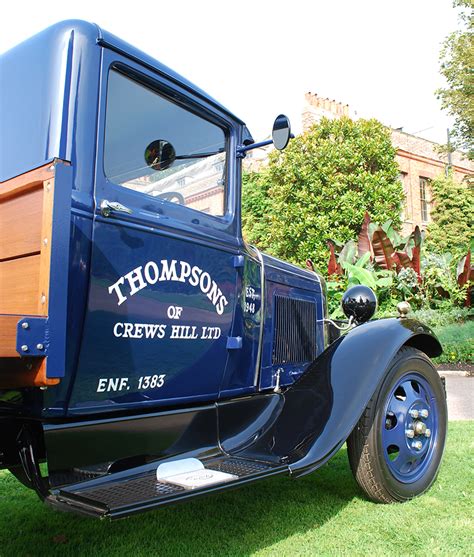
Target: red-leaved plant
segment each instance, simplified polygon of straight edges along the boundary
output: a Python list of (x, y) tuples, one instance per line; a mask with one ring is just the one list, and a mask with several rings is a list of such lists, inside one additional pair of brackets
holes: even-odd
[[(421, 283), (420, 264), (420, 255), (423, 236), (418, 225), (408, 237), (402, 239), (393, 228), (390, 220), (382, 226), (377, 225), (371, 222), (368, 212), (366, 212), (357, 244), (357, 255), (359, 259), (369, 252), (370, 260), (376, 263), (379, 268), (385, 270), (391, 270), (395, 268), (398, 273), (403, 268), (412, 268), (416, 273)], [(327, 242), (330, 250), (330, 256), (328, 264), (328, 275), (344, 275), (343, 266), (347, 254), (351, 254), (352, 258), (356, 255), (355, 250), (350, 249), (354, 243), (350, 241), (340, 248), (338, 258), (336, 254), (337, 244), (331, 240)]]

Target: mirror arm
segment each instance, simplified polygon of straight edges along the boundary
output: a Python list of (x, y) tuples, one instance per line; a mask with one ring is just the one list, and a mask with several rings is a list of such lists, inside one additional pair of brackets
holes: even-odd
[[(237, 146), (236, 153), (237, 158), (243, 158), (245, 157), (247, 152), (251, 150), (273, 144), (273, 139), (270, 139), (256, 143), (251, 144), (247, 146), (243, 145)], [(294, 134), (290, 134), (290, 139), (293, 139), (295, 137)]]
[(238, 146), (236, 150), (237, 158), (244, 158), (247, 152), (251, 150), (269, 145), (273, 143), (273, 139), (268, 139), (270, 140), (267, 140), (256, 143), (251, 144), (247, 146), (243, 145)]

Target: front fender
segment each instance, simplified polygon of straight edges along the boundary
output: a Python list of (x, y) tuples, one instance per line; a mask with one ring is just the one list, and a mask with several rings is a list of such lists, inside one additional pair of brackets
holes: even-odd
[(300, 475), (310, 472), (325, 463), (340, 447), (352, 431), (373, 394), (385, 376), (392, 360), (400, 348), (406, 345), (418, 348), (430, 356), (438, 356), (442, 351), (440, 343), (428, 327), (415, 320), (394, 318), (373, 321), (357, 327), (333, 343), (311, 364), (303, 375), (284, 393), (285, 403), (272, 433), (273, 452), (289, 463), (290, 473)]

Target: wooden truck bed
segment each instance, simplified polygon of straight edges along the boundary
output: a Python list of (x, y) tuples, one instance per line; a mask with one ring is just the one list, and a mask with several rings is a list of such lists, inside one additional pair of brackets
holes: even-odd
[(51, 257), (53, 204), (55, 179), (54, 167), (49, 164), (0, 184), (0, 359), (2, 360), (0, 370), (0, 388), (30, 386), (44, 386), (58, 383), (59, 379), (46, 379), (46, 357), (29, 358), (27, 353), (20, 355), (17, 349), (17, 326), (20, 319), (31, 316), (48, 317)]

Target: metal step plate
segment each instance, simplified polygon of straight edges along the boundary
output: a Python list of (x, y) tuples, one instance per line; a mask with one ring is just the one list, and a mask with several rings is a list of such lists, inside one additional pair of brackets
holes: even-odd
[(232, 480), (227, 479), (211, 485), (193, 485), (192, 489), (187, 489), (181, 485), (172, 484), (167, 481), (157, 481), (155, 470), (139, 475), (114, 481), (111, 476), (90, 482), (83, 486), (79, 484), (60, 490), (56, 497), (58, 501), (81, 510), (81, 506), (103, 510), (97, 514), (113, 517), (125, 516), (140, 511), (196, 495), (201, 492), (212, 491), (245, 481), (251, 481), (261, 476), (273, 475), (286, 472), (288, 467), (268, 462), (253, 461), (229, 457), (223, 457), (204, 462), (205, 472), (209, 473), (213, 471), (225, 474), (224, 478), (231, 474)]

